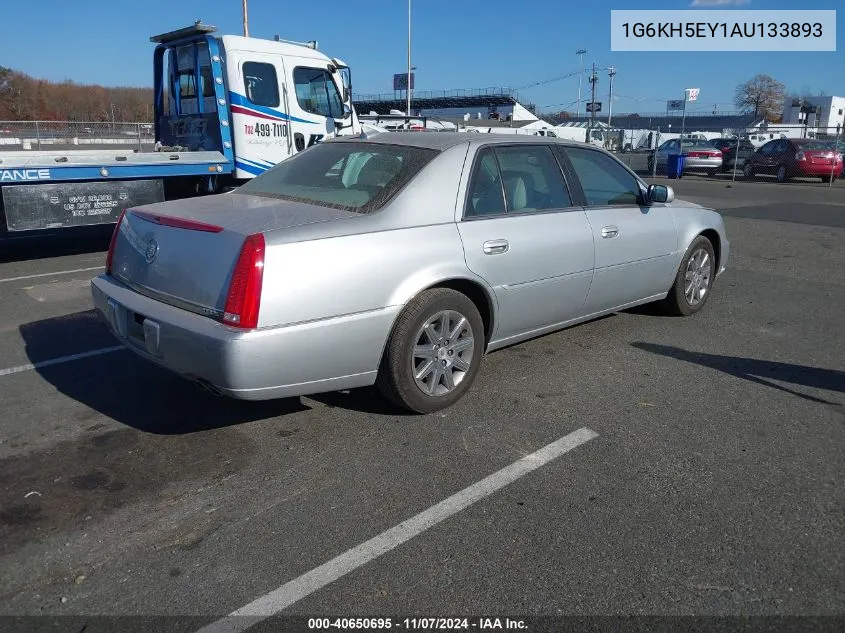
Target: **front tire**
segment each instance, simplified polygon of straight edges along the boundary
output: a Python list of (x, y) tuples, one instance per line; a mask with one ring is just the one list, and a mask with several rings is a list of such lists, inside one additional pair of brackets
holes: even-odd
[(744, 178), (749, 180), (753, 179), (756, 175), (752, 166), (752, 165), (746, 162), (743, 168), (743, 174)]
[(698, 236), (687, 250), (680, 264), (674, 283), (667, 296), (662, 303), (664, 310), (669, 314), (675, 316), (689, 316), (701, 310), (709, 297), (716, 273), (716, 261), (714, 249), (712, 244), (705, 236)]
[(474, 303), (464, 295), (449, 288), (436, 288), (425, 291), (408, 304), (398, 318), (387, 344), (377, 380), (377, 386), (385, 396), (399, 406), (419, 414), (430, 413), (452, 406), (469, 390), (478, 372), (485, 347), (485, 333), (483, 321)]

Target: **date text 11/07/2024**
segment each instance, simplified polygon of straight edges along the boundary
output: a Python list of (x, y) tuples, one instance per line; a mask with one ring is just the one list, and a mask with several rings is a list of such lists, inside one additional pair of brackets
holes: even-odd
[(655, 22), (646, 23), (642, 22), (631, 23), (627, 22), (621, 25), (624, 30), (624, 37), (645, 38), (675, 38), (679, 37), (694, 38), (778, 38), (822, 38), (824, 26), (820, 23), (773, 23), (724, 23), (697, 22), (693, 23)]
[(528, 626), (524, 620), (518, 619), (491, 617), (463, 618), (441, 618), (435, 617), (427, 618), (308, 618), (308, 630), (368, 630), (372, 631), (396, 629), (421, 630), (528, 630)]

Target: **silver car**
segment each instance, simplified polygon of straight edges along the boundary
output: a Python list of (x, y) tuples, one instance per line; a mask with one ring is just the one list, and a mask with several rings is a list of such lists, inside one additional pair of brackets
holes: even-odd
[[(679, 139), (672, 139), (663, 143), (657, 150), (657, 172), (663, 172), (667, 171), (668, 157), (672, 154), (682, 154), (684, 158), (684, 171), (703, 171), (712, 176), (722, 169), (723, 163), (723, 156), (722, 151), (715, 147), (708, 141), (701, 139), (683, 139), (683, 145)], [(648, 172), (654, 172), (654, 154), (648, 157)]]
[(716, 211), (674, 200), (670, 187), (646, 184), (611, 154), (586, 144), (539, 137), (403, 132), (323, 142), (303, 151), (228, 194), (162, 203), (128, 210), (117, 225), (108, 254), (106, 272), (92, 281), (93, 302), (118, 338), (135, 352), (220, 394), (253, 401), (374, 385), (399, 405), (421, 414), (448, 407), (468, 392), (485, 353), (640, 303), (659, 302), (670, 313), (689, 316), (703, 307), (730, 254), (722, 218)]

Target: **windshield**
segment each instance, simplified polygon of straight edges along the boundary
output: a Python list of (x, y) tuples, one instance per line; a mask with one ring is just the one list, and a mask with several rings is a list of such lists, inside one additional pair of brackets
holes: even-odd
[(235, 193), (281, 198), (362, 213), (369, 213), (381, 208), (430, 161), (439, 153), (435, 150), (413, 147), (385, 144), (329, 141), (314, 146), (301, 152), (240, 187)]

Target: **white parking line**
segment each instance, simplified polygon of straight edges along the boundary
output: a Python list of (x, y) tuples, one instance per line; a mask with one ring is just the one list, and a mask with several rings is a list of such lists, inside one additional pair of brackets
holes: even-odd
[(27, 364), (0, 370), (0, 377), (32, 370), (73, 361), (126, 349), (122, 344), (115, 346), (102, 348), (81, 353), (52, 359), (31, 364)]
[(94, 267), (84, 268), (60, 271), (47, 273), (43, 273), (7, 278), (0, 279), (0, 283), (18, 281), (60, 275), (70, 274), (82, 272), (86, 272), (103, 269), (105, 266), (96, 266)]
[(349, 573), (406, 542), (425, 531), (579, 446), (597, 437), (597, 433), (587, 428), (581, 428), (530, 454), (453, 495), (407, 520), (270, 592), (223, 618), (200, 629), (198, 633), (230, 633), (243, 631), (268, 618)]

